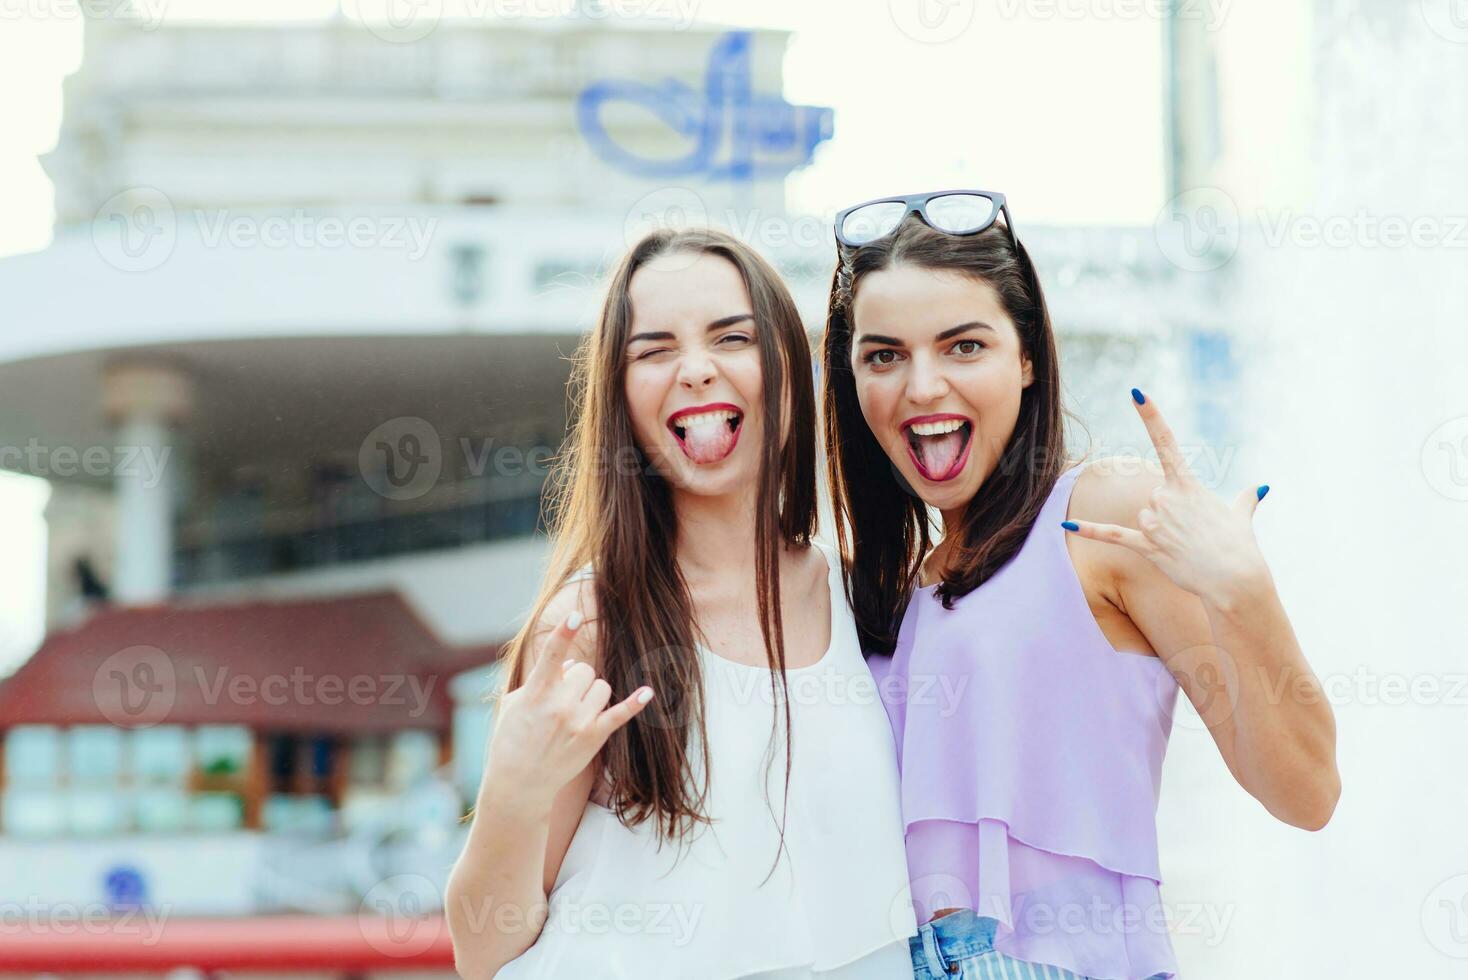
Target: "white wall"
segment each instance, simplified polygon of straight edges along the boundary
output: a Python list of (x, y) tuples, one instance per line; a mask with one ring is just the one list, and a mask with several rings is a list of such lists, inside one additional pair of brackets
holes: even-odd
[[(79, 916), (99, 916), (109, 897), (104, 885), (106, 873), (119, 866), (135, 867), (145, 882), (147, 901), (157, 909), (152, 916), (245, 914), (254, 910), (255, 877), (266, 841), (255, 833), (239, 833), (223, 835), (180, 836), (175, 834), (104, 839), (21, 840), (0, 836), (0, 902), (12, 916), (37, 907), (49, 923), (64, 910), (75, 909)], [(154, 925), (140, 914), (135, 922), (145, 938)]]

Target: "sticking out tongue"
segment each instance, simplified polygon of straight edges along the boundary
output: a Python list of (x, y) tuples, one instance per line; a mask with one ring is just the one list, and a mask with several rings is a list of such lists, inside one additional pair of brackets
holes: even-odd
[(965, 433), (962, 428), (945, 434), (930, 436), (916, 436), (917, 446), (916, 451), (927, 476), (934, 479), (941, 479), (949, 475), (950, 470), (961, 454), (965, 440)]
[(707, 422), (703, 422), (683, 428), (682, 444), (686, 454), (695, 462), (701, 464), (715, 462), (728, 455), (734, 446), (735, 435), (730, 429), (728, 422), (721, 418)]

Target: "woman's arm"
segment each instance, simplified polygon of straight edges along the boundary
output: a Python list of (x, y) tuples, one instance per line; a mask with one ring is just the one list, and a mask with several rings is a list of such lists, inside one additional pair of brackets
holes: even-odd
[[(453, 943), (456, 969), (465, 980), (487, 980), (534, 943), (546, 919), (548, 897), (591, 793), (598, 770), (596, 756), (608, 736), (645, 706), (635, 693), (609, 709), (610, 687), (595, 675), (595, 627), (569, 628), (564, 620), (574, 612), (585, 620), (585, 600), (570, 586), (549, 602), (540, 624), (561, 623), (542, 637), (524, 684), (502, 697), (467, 843), (450, 876), (445, 897), (445, 914)], [(563, 672), (561, 664), (570, 658), (581, 661)]]
[(489, 774), (481, 784), (468, 841), (450, 876), (446, 894), (446, 918), (453, 942), (456, 971), (466, 980), (487, 980), (530, 947), (538, 937), (548, 912), (548, 896), (588, 800), (592, 780), (579, 776), (548, 800), (538, 793), (525, 793), (525, 786), (503, 785)]
[(1079, 479), (1071, 508), (1082, 536), (1120, 546), (1099, 551), (1112, 602), (1135, 624), (1172, 672), (1206, 724), (1234, 778), (1278, 819), (1304, 829), (1319, 830), (1330, 820), (1341, 791), (1335, 756), (1335, 723), (1330, 703), (1304, 656), (1252, 532), (1251, 517), (1259, 496), (1247, 491), (1230, 507), (1193, 479), (1154, 403), (1137, 405), (1158, 449), (1161, 469), (1140, 460), (1115, 461)]

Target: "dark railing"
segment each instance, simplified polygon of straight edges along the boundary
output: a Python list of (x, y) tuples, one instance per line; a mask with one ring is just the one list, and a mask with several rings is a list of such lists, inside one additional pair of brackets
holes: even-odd
[(473, 500), (440, 509), (354, 518), (302, 529), (268, 531), (262, 528), (252, 534), (247, 528), (235, 528), (226, 536), (215, 532), (207, 522), (193, 525), (181, 534), (174, 561), (174, 584), (176, 588), (291, 572), (532, 535), (541, 530), (539, 491)]

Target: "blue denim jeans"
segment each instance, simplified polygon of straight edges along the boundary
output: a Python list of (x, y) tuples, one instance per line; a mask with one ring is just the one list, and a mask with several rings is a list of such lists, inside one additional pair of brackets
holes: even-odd
[[(920, 926), (918, 934), (909, 939), (915, 980), (1062, 980), (1093, 980), (1054, 966), (1029, 963), (1014, 959), (994, 949), (994, 939), (998, 923), (995, 919), (979, 915), (971, 909), (962, 909)], [(1165, 980), (1168, 974), (1157, 974), (1146, 980)]]

